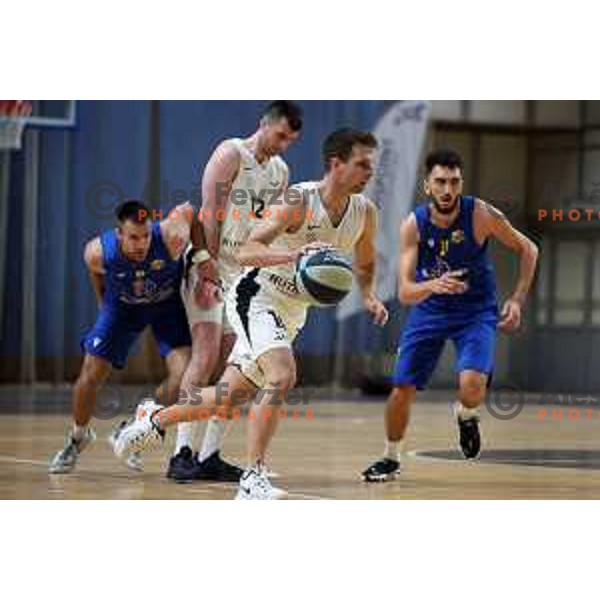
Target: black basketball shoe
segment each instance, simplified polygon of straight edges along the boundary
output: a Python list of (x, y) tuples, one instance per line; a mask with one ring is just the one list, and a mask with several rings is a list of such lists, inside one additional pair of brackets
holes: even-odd
[(201, 462), (195, 456), (196, 466), (195, 480), (199, 480), (225, 482), (239, 482), (244, 470), (223, 460), (220, 456), (220, 452), (218, 450)]
[(194, 481), (197, 477), (198, 466), (190, 447), (184, 445), (177, 454), (171, 457), (166, 475), (167, 477), (179, 483), (186, 483)]
[(383, 458), (370, 465), (361, 475), (364, 482), (383, 482), (395, 479), (400, 472), (400, 462), (389, 458)]
[(459, 436), (461, 450), (466, 459), (474, 459), (478, 457), (481, 449), (481, 441), (479, 427), (479, 417), (472, 417), (468, 419), (462, 419), (458, 418)]

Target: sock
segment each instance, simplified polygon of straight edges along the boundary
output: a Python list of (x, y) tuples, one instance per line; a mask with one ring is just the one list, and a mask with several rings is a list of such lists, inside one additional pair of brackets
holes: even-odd
[(192, 448), (193, 442), (193, 438), (194, 428), (195, 422), (182, 422), (178, 424), (177, 428), (176, 445), (174, 454), (178, 454), (182, 448), (186, 446)]
[(257, 458), (256, 459), (248, 461), (244, 472), (250, 471), (254, 471), (260, 474), (267, 471), (263, 461)]
[(207, 424), (199, 455), (199, 461), (201, 462), (210, 456), (221, 448), (228, 423), (228, 421), (214, 417), (212, 417)]
[(384, 458), (386, 458), (397, 461), (399, 462), (400, 456), (400, 449), (401, 441), (395, 442), (387, 440), (386, 439), (384, 449)]
[(85, 435), (87, 431), (88, 427), (87, 425), (82, 426), (76, 425), (78, 424), (73, 424), (72, 434), (71, 434), (74, 440), (78, 441), (82, 440)]
[(463, 420), (467, 420), (479, 416), (479, 407), (473, 408), (468, 408), (463, 405), (459, 402), (456, 402), (455, 407), (455, 413), (458, 419)]

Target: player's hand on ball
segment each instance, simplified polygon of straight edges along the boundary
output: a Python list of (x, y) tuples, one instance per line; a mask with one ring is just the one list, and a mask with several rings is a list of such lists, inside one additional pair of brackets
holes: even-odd
[(363, 302), (365, 307), (367, 311), (371, 313), (373, 316), (374, 323), (380, 326), (384, 326), (388, 320), (388, 312), (386, 308), (382, 302), (375, 296), (372, 294), (364, 298)]
[(441, 277), (434, 279), (429, 282), (432, 293), (437, 294), (463, 294), (468, 288), (468, 284), (460, 279), (465, 273), (461, 270), (457, 271), (451, 271), (444, 273)]
[(325, 250), (330, 250), (334, 247), (332, 245), (324, 242), (312, 242), (301, 247), (298, 251), (298, 258), (308, 254), (314, 253)]
[(501, 314), (501, 319), (498, 325), (498, 328), (505, 333), (511, 333), (516, 331), (519, 329), (521, 322), (521, 306), (519, 302), (509, 299), (504, 303)]

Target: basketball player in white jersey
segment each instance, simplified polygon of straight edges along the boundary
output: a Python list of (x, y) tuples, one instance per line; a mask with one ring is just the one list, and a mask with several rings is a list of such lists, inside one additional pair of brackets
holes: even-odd
[(237, 499), (280, 499), (286, 493), (273, 487), (267, 477), (264, 466), (266, 450), (277, 426), (278, 412), (271, 406), (274, 400), (281, 401), (295, 384), (296, 366), (291, 344), (305, 321), (309, 303), (295, 285), (295, 263), (300, 256), (314, 249), (331, 246), (354, 257), (354, 270), (366, 310), (372, 314), (376, 323), (382, 326), (387, 320), (387, 311), (375, 294), (375, 265), (376, 209), (373, 203), (360, 193), (372, 175), (376, 140), (372, 134), (343, 128), (331, 134), (324, 141), (323, 154), (326, 172), (320, 181), (301, 184), (290, 189), (303, 192), (302, 219), (293, 219), (295, 207), (285, 203), (276, 216), (255, 227), (238, 253), (239, 263), (250, 267), (235, 283), (227, 298), (227, 308), (237, 339), (229, 364), (217, 387), (201, 389), (202, 403), (180, 404), (173, 410), (148, 403), (139, 407), (137, 420), (122, 432), (115, 449), (118, 456), (123, 457), (129, 452), (148, 449), (158, 445), (164, 436), (164, 429), (178, 420), (186, 421), (201, 418), (203, 412), (232, 407), (256, 397), (253, 409), (255, 418), (248, 420), (248, 465), (240, 480)]
[[(302, 124), (301, 107), (290, 101), (273, 101), (265, 107), (257, 131), (245, 139), (236, 138), (223, 141), (215, 150), (205, 168), (202, 183), (202, 209), (200, 215), (203, 225), (206, 248), (188, 257), (192, 264), (182, 290), (193, 340), (192, 357), (182, 382), (183, 389), (204, 387), (215, 382), (223, 370), (225, 360), (229, 355), (236, 337), (227, 320), (223, 297), (243, 270), (237, 261), (236, 253), (245, 241), (253, 225), (261, 219), (266, 206), (287, 188), (289, 177), (288, 167), (280, 155), (299, 137)], [(227, 424), (225, 420), (212, 419), (208, 422), (202, 446), (197, 450), (195, 440), (200, 423), (183, 423), (179, 424), (175, 453), (170, 461), (167, 476), (179, 482), (198, 480), (239, 481), (242, 470), (220, 459), (220, 451)]]

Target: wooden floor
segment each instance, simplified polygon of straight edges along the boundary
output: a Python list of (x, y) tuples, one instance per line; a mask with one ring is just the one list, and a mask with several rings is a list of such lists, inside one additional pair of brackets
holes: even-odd
[[(379, 402), (313, 402), (314, 419), (283, 422), (272, 446), (270, 468), (280, 474), (277, 485), (290, 490), (290, 499), (427, 499), (600, 498), (600, 420), (595, 410), (593, 420), (569, 421), (538, 420), (537, 406), (527, 406), (519, 416), (509, 421), (495, 420), (484, 410), (482, 428), (485, 448), (478, 462), (422, 456), (430, 451), (446, 451), (455, 449), (456, 433), (447, 403), (428, 401), (426, 397), (416, 403), (405, 451), (404, 472), (396, 482), (381, 484), (363, 484), (358, 475), (382, 450), (382, 426), (383, 404)], [(0, 499), (230, 499), (234, 496), (235, 485), (198, 483), (179, 485), (166, 480), (162, 473), (175, 437), (171, 432), (164, 451), (147, 456), (144, 474), (133, 474), (117, 462), (105, 441), (111, 423), (95, 422), (99, 441), (83, 454), (75, 473), (51, 477), (47, 472), (49, 460), (62, 445), (68, 419), (64, 414), (21, 414), (0, 414)], [(245, 424), (240, 422), (234, 425), (226, 441), (224, 452), (230, 459), (241, 460), (243, 456)], [(518, 464), (524, 458), (533, 465)]]

